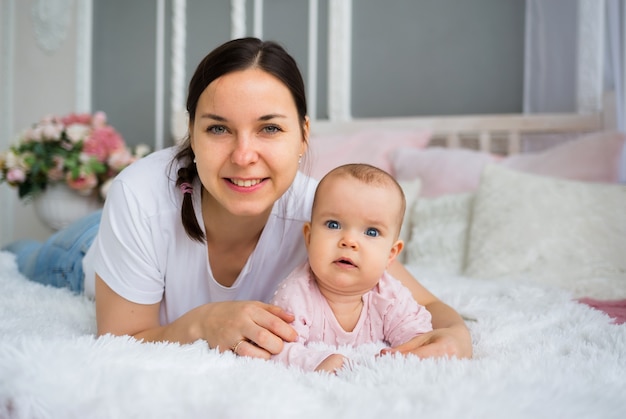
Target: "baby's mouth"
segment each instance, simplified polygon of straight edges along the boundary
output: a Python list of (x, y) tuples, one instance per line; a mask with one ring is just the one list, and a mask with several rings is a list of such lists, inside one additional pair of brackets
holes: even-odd
[(335, 263), (348, 266), (357, 267), (356, 264), (349, 259), (345, 258), (341, 258), (337, 260), (336, 259)]

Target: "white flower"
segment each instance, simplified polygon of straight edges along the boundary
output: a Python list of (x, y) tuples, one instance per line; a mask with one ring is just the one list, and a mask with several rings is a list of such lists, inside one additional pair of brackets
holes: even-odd
[(25, 130), (23, 134), (23, 138), (25, 142), (41, 142), (42, 138), (42, 129), (39, 126)]
[(10, 169), (20, 165), (20, 158), (11, 150), (10, 150), (6, 152), (5, 157), (5, 168)]
[(83, 152), (80, 152), (79, 157), (79, 162), (85, 164), (91, 161), (92, 158), (93, 157)]
[(109, 190), (113, 181), (113, 178), (109, 178), (101, 185), (100, 190), (100, 195), (103, 200), (105, 200)]
[(70, 141), (74, 144), (86, 139), (91, 129), (88, 125), (80, 124), (72, 124), (66, 128), (66, 134)]
[(134, 156), (138, 158), (141, 158), (145, 156), (150, 153), (150, 148), (148, 145), (144, 144), (140, 144), (136, 146)]
[(106, 163), (115, 170), (120, 171), (127, 166), (133, 161), (133, 157), (128, 149), (124, 148), (124, 149), (114, 151), (109, 157)]
[(47, 139), (48, 140), (58, 140), (61, 138), (61, 134), (63, 129), (63, 125), (56, 124), (50, 123), (52, 124), (46, 124), (42, 126), (42, 131), (43, 137)]

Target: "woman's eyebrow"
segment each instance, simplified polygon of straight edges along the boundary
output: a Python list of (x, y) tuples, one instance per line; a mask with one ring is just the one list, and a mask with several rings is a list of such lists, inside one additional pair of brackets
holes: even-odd
[[(219, 115), (211, 113), (205, 113), (207, 114), (203, 114), (199, 117), (202, 119), (211, 119), (222, 122), (226, 122), (229, 120), (228, 119)], [(261, 116), (257, 119), (260, 121), (266, 121), (278, 118), (287, 118), (287, 116), (280, 114), (269, 114)]]
[(222, 122), (226, 122), (227, 120), (227, 119), (219, 115), (210, 113), (206, 113), (208, 114), (203, 114), (199, 117), (202, 119), (211, 119)]
[(286, 118), (286, 116), (281, 114), (267, 114), (269, 115), (264, 115), (259, 118), (260, 121), (266, 121), (277, 118)]

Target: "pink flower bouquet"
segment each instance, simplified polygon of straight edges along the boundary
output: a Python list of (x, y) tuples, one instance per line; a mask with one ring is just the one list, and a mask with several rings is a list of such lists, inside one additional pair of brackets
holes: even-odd
[(127, 147), (123, 138), (113, 127), (107, 124), (106, 115), (102, 111), (91, 114), (71, 114), (64, 117), (47, 116), (32, 127), (22, 133), (17, 143), (8, 150), (0, 154), (0, 181), (16, 187), (20, 198), (31, 198), (44, 191), (49, 183), (64, 182), (71, 188), (84, 195), (89, 195), (97, 192), (104, 200), (106, 190), (111, 180), (123, 169), (136, 160), (148, 154), (149, 148), (142, 144), (132, 150)]

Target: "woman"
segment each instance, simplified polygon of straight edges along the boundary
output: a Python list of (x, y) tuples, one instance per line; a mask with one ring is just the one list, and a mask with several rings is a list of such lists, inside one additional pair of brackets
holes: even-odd
[[(83, 262), (86, 293), (95, 293), (98, 334), (130, 335), (145, 341), (169, 341), (187, 343), (204, 338), (212, 348), (265, 359), (281, 351), (284, 342), (296, 341), (296, 334), (289, 324), (294, 318), (279, 308), (261, 301), (269, 301), (278, 283), (307, 258), (302, 238), (302, 225), (308, 220), (316, 182), (297, 171), (308, 146), (309, 126), (303, 80), (293, 59), (280, 45), (251, 38), (228, 41), (210, 53), (199, 65), (189, 84), (187, 107), (189, 115), (189, 136), (181, 146), (156, 152), (127, 168), (116, 178), (109, 192), (95, 240), (84, 222), (72, 232), (81, 239), (68, 241), (63, 231), (49, 240), (75, 243), (67, 249), (73, 256), (74, 273), (83, 276), (80, 261), (81, 252), (89, 248)], [(432, 313), (434, 330), (392, 349), (403, 353), (411, 352), (421, 356), (447, 356), (470, 357), (472, 352), (469, 333), (460, 316), (419, 284), (400, 263), (395, 262), (388, 271), (407, 286), (416, 300)], [(30, 246), (14, 247), (20, 268), (30, 277), (28, 270), (50, 244), (36, 251)], [(46, 260), (68, 260), (67, 256), (47, 254)]]

